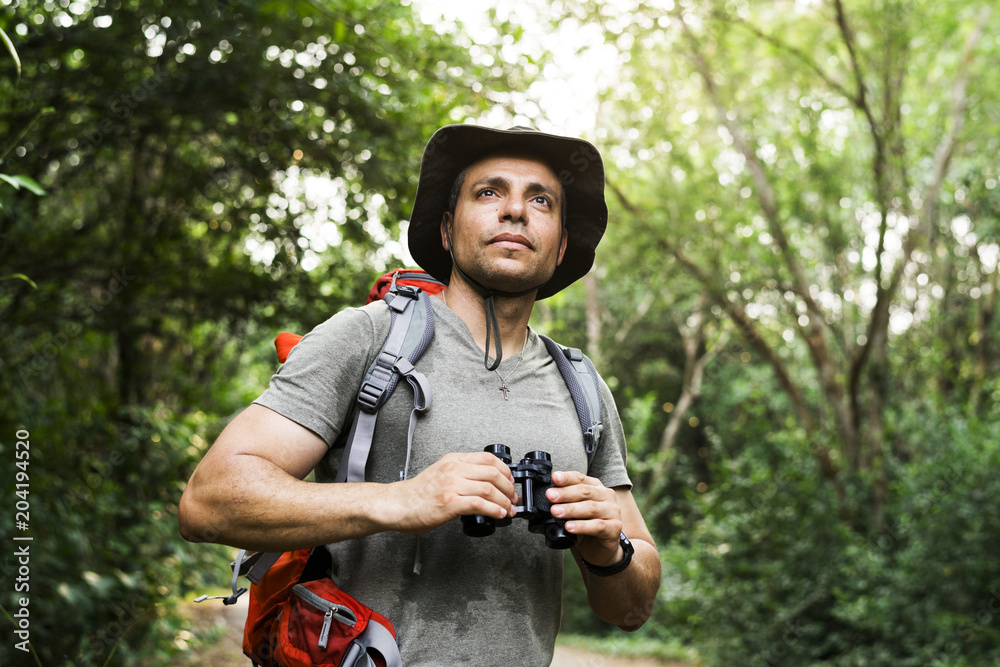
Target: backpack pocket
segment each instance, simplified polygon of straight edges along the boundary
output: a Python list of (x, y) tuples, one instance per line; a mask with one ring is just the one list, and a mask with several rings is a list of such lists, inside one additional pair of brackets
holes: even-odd
[[(354, 666), (366, 653), (376, 665), (401, 665), (394, 629), (390, 622), (340, 589), (332, 580), (327, 578), (295, 585), (273, 628), (274, 663), (283, 667), (329, 667)], [(365, 660), (359, 664), (370, 664)]]

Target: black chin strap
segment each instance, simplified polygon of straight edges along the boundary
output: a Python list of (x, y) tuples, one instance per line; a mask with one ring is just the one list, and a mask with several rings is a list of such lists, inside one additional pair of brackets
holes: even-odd
[[(495, 306), (495, 296), (510, 298), (524, 296), (541, 288), (544, 284), (519, 292), (508, 292), (488, 289), (472, 278), (458, 265), (453, 252), (453, 245), (449, 230), (447, 230), (449, 251), (453, 265), (464, 280), (474, 288), (485, 300), (486, 336), (486, 349), (484, 359), (484, 365), (488, 371), (492, 371), (498, 368), (502, 359), (502, 349), (499, 323)], [(490, 353), (491, 338), (495, 349), (494, 364), (490, 364)]]

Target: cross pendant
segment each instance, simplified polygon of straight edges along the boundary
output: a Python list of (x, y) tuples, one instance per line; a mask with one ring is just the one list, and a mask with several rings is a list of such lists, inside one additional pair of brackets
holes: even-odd
[(501, 382), (498, 389), (503, 392), (504, 401), (508, 400), (508, 396), (509, 390), (504, 380), (501, 377)]

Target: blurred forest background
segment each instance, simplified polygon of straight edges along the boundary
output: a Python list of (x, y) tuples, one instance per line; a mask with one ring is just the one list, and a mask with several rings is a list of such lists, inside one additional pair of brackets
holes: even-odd
[[(305, 332), (344, 306), (361, 302), (376, 274), (407, 262), (402, 241), (424, 143), (439, 125), (463, 121), (569, 131), (544, 94), (559, 62), (601, 53), (595, 99), (569, 115), (606, 156), (611, 223), (591, 275), (537, 308), (535, 327), (589, 352), (613, 389), (628, 432), (635, 492), (660, 545), (665, 577), (651, 622), (627, 641), (705, 665), (980, 666), (1000, 664), (1000, 187), (1000, 11), (988, 0), (703, 0), (519, 2), (482, 11), (484, 30), (428, 15), (406, 2), (197, 0), (0, 0), (0, 344), (4, 384), (0, 421), (4, 551), (0, 558), (0, 664), (56, 665), (180, 665), (213, 639), (197, 632), (178, 604), (226, 580), (227, 549), (185, 543), (177, 533), (176, 504), (190, 471), (228, 420), (262, 391), (275, 364), (271, 339), (282, 330)], [(15, 503), (29, 500), (31, 653), (16, 651), (11, 615), (16, 608)], [(586, 611), (573, 573), (564, 632), (628, 643)], [(30, 465), (15, 466), (15, 435), (30, 431)], [(17, 472), (30, 475), (30, 495), (15, 495)]]

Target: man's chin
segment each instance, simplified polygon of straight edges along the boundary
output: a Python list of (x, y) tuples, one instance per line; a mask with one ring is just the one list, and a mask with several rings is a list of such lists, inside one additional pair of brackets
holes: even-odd
[(538, 289), (548, 282), (555, 272), (555, 268), (540, 267), (538, 262), (522, 256), (504, 257), (482, 258), (473, 266), (466, 269), (470, 277), (488, 290), (510, 294), (519, 294)]
[(493, 291), (511, 294), (517, 294), (537, 290), (551, 279), (551, 274), (535, 273), (525, 274), (524, 272), (508, 273), (499, 271), (485, 277), (485, 281), (480, 281), (483, 286)]

